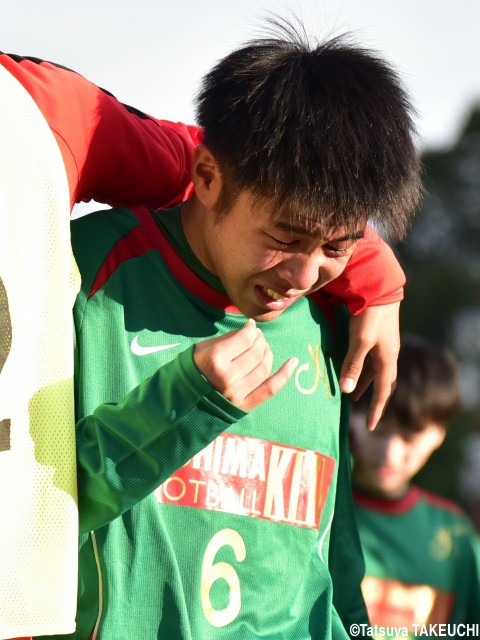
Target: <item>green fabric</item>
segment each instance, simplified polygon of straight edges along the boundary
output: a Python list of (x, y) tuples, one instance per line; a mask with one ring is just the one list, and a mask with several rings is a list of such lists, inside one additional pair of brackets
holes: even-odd
[(408, 495), (399, 501), (390, 502), (370, 499), (360, 493), (356, 493), (356, 512), (366, 565), (366, 573), (363, 588), (372, 623), (381, 626), (411, 627), (411, 638), (415, 637), (413, 624), (437, 623), (480, 624), (480, 566), (479, 539), (472, 525), (457, 507), (412, 486)]
[[(359, 624), (366, 621), (368, 617), (362, 596), (360, 586), (365, 570), (361, 545), (354, 512), (351, 507), (352, 503), (351, 491), (338, 491), (336, 498), (335, 516), (331, 532), (330, 557), (330, 569), (334, 584), (340, 586), (334, 590), (333, 602), (347, 630), (354, 624)], [(350, 407), (348, 397), (344, 396), (342, 418), (340, 432), (341, 448), (340, 468), (343, 475), (345, 486), (351, 486), (351, 459), (348, 443), (348, 439)], [(351, 563), (351, 558), (356, 556), (363, 560)], [(345, 553), (344, 549), (349, 549), (351, 553)]]
[(172, 245), (182, 257), (186, 264), (207, 283), (216, 290), (222, 293), (226, 292), (219, 278), (207, 270), (199, 261), (191, 249), (186, 238), (181, 221), (181, 208), (179, 207), (165, 211), (161, 211), (151, 212), (154, 218)]
[[(72, 244), (84, 281), (75, 308), (76, 344), (76, 385), (78, 421), (79, 498), (82, 530), (95, 529), (81, 537), (77, 632), (70, 638), (89, 640), (102, 604), (97, 638), (104, 640), (138, 639), (189, 640), (324, 640), (348, 638), (332, 600), (345, 620), (366, 621), (359, 589), (362, 561), (353, 525), (345, 414), (338, 383), (338, 372), (345, 348), (337, 333), (344, 335), (344, 311), (337, 308), (335, 325), (312, 300), (301, 299), (274, 321), (259, 325), (273, 351), (275, 369), (292, 355), (300, 358), (296, 374), (279, 393), (247, 414), (228, 402), (200, 374), (191, 358), (194, 343), (244, 326), (247, 318), (211, 306), (181, 285), (156, 248), (139, 253), (136, 240), (131, 243), (132, 258), (115, 259), (119, 246), (139, 231), (135, 216), (126, 209), (86, 216), (72, 224)], [(116, 265), (102, 287), (92, 296), (91, 287), (105, 262)], [(331, 544), (331, 531), (341, 534), (341, 544)]]

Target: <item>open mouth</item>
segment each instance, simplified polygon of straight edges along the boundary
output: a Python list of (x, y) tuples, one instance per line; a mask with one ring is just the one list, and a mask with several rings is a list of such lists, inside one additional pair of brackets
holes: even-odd
[(298, 298), (298, 296), (286, 296), (269, 287), (260, 285), (256, 285), (256, 288), (258, 299), (262, 307), (266, 310), (274, 312), (280, 312), (285, 310), (293, 304)]
[(263, 292), (269, 297), (277, 301), (283, 301), (288, 299), (287, 297), (283, 296), (277, 292), (272, 289), (266, 287), (262, 287)]

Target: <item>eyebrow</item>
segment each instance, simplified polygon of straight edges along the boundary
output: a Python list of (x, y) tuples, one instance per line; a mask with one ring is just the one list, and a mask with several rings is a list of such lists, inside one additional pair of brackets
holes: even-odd
[[(297, 225), (282, 221), (283, 220), (279, 220), (274, 223), (276, 227), (280, 230), (305, 236), (312, 236), (312, 232), (307, 228), (303, 226)], [(349, 233), (344, 235), (340, 237), (330, 238), (325, 241), (329, 242), (335, 242), (354, 241), (363, 238), (365, 234), (364, 230), (360, 230), (353, 233)]]

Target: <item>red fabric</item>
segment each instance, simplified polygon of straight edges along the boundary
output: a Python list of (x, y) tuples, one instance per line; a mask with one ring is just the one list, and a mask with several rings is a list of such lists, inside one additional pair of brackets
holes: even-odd
[(405, 496), (396, 500), (389, 500), (364, 494), (360, 491), (354, 489), (353, 493), (354, 501), (358, 504), (372, 510), (391, 514), (402, 513), (413, 508), (421, 498), (422, 493), (418, 487), (411, 486)]
[[(192, 150), (202, 141), (202, 132), (198, 127), (158, 120), (122, 104), (113, 96), (74, 72), (49, 62), (0, 53), (0, 62), (28, 91), (42, 112), (56, 138), (64, 160), (68, 178), (72, 207), (75, 202), (94, 200), (112, 205), (141, 205), (156, 209), (175, 205), (186, 199), (193, 192), (190, 178)], [(392, 251), (372, 229), (368, 229), (365, 239), (360, 240), (343, 274), (324, 288), (336, 302), (346, 303), (351, 314), (358, 314), (368, 306), (381, 305), (402, 300), (405, 276)]]
[(71, 70), (43, 61), (1, 54), (0, 62), (28, 91), (43, 114), (56, 138), (64, 160), (70, 188), (71, 203), (93, 199), (112, 205), (132, 205), (140, 203), (152, 208), (168, 207), (185, 199), (190, 185), (191, 154), (201, 138), (201, 131), (196, 127), (154, 119), (136, 110), (130, 110), (111, 95)]
[(407, 493), (404, 497), (394, 500), (389, 500), (368, 495), (363, 493), (359, 490), (354, 490), (353, 494), (355, 502), (360, 505), (372, 510), (391, 514), (402, 513), (411, 509), (421, 500), (459, 515), (465, 515), (461, 507), (451, 500), (437, 495), (411, 484)]
[(337, 278), (325, 286), (324, 290), (331, 294), (336, 302), (346, 303), (351, 314), (357, 314), (370, 306), (383, 305), (401, 301), (403, 297), (403, 287), (405, 283), (405, 275), (392, 250), (378, 235), (371, 227), (367, 227), (364, 238), (359, 241), (343, 273)]

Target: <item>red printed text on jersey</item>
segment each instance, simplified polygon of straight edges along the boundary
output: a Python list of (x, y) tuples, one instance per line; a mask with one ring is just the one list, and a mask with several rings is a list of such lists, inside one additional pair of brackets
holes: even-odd
[(181, 468), (157, 489), (155, 493), (158, 501), (162, 503), (220, 511), (275, 521), (292, 525), (319, 529), (323, 509), (335, 468), (335, 460), (317, 452), (254, 438), (224, 433)]

